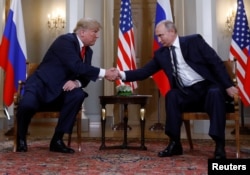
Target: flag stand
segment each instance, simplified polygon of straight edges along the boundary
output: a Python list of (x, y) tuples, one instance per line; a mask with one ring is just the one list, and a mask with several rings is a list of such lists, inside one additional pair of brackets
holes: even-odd
[(7, 119), (10, 120), (10, 117), (7, 106), (4, 105), (4, 114), (5, 114)]
[[(13, 136), (14, 134), (14, 127), (11, 127), (8, 131), (3, 134), (6, 136)], [(10, 115), (8, 111), (8, 107), (4, 105), (4, 113), (7, 119), (10, 120), (10, 118), (11, 120)]]
[(158, 101), (157, 105), (158, 111), (158, 122), (153, 124), (149, 129), (149, 130), (153, 131), (160, 130), (164, 130), (165, 128), (164, 124), (160, 123), (160, 92), (158, 89)]

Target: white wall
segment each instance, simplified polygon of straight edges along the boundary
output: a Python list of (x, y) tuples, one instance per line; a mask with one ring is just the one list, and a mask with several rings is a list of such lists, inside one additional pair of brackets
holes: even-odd
[[(91, 82), (86, 88), (87, 93), (88, 92), (89, 96), (85, 101), (84, 105), (85, 109), (85, 114), (90, 120), (90, 122), (100, 122), (100, 105), (99, 96), (104, 94), (103, 93), (103, 82), (108, 80), (98, 80), (95, 82)], [(98, 20), (101, 24), (103, 27), (103, 1), (97, 0), (85, 0), (84, 16), (94, 18)], [(99, 67), (103, 67), (103, 60), (104, 56), (103, 51), (103, 30), (100, 31), (100, 36), (95, 45), (93, 47), (92, 45), (93, 52), (92, 65)]]
[(65, 0), (23, 0), (22, 2), (24, 22), (25, 29), (26, 35), (27, 55), (28, 61), (33, 62), (41, 62), (41, 61), (43, 57), (50, 45), (59, 34), (65, 33), (65, 29), (59, 30), (49, 30), (47, 23), (48, 19), (48, 15), (50, 12), (50, 14), (58, 8), (64, 11), (65, 13), (66, 5)]

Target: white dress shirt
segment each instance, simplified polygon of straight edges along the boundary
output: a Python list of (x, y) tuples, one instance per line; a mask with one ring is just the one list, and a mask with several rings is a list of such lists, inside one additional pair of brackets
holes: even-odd
[[(98, 77), (100, 78), (104, 78), (106, 71), (105, 69), (100, 68), (100, 71)], [(80, 51), (82, 48), (83, 46), (84, 48), (84, 44), (83, 43), (77, 35), (76, 34), (80, 47)], [(78, 87), (81, 87), (82, 85), (80, 81), (78, 80), (74, 80), (77, 81), (78, 85)]]
[[(175, 48), (176, 55), (177, 59), (177, 72), (181, 80), (183, 85), (186, 87), (190, 86), (196, 83), (204, 80), (204, 78), (196, 72), (186, 63), (182, 54), (179, 42), (179, 37), (177, 37), (174, 42), (173, 45)], [(120, 71), (120, 75), (122, 80), (126, 80), (126, 74), (122, 71)], [(171, 60), (171, 61), (173, 64), (173, 60)], [(174, 70), (174, 65), (173, 67)]]
[(196, 72), (186, 63), (182, 54), (179, 42), (179, 37), (176, 37), (175, 41), (174, 41), (173, 45), (175, 48), (176, 55), (177, 59), (177, 72), (181, 80), (183, 85), (186, 87), (190, 86), (200, 81), (203, 81), (204, 79), (203, 77)]

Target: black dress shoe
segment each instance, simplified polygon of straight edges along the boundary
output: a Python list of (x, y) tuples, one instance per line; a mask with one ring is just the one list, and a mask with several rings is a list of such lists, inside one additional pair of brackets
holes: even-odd
[(28, 149), (27, 146), (26, 140), (20, 139), (18, 139), (17, 142), (17, 147), (16, 151), (19, 152), (27, 152)]
[(182, 146), (180, 142), (170, 141), (170, 142), (166, 148), (162, 151), (161, 150), (158, 154), (159, 157), (170, 157), (174, 155), (182, 155), (183, 153), (183, 151)]
[(226, 154), (224, 146), (216, 146), (214, 154), (214, 159), (226, 159)]
[(53, 138), (50, 144), (50, 151), (54, 152), (69, 153), (73, 153), (76, 152), (72, 149), (68, 147), (64, 144), (63, 140), (59, 139), (60, 140), (53, 140)]

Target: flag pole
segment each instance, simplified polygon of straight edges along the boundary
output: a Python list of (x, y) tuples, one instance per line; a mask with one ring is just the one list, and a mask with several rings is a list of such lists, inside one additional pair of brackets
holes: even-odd
[(161, 97), (160, 92), (158, 89), (158, 98), (157, 102), (158, 100), (157, 104), (157, 108), (158, 110), (157, 115), (157, 119), (158, 119), (157, 123), (155, 123), (148, 129), (152, 131), (160, 130), (160, 131), (165, 129), (165, 125), (161, 123), (160, 122), (160, 95)]
[[(245, 126), (244, 115), (244, 107), (243, 103), (241, 99), (239, 99), (240, 116), (241, 120), (240, 133), (240, 134), (249, 135), (250, 135), (250, 128), (249, 128)], [(233, 60), (233, 71), (235, 75), (235, 79), (234, 82), (237, 86), (237, 77), (236, 73), (237, 69), (237, 60), (235, 57)], [(235, 134), (235, 128), (232, 132), (231, 130), (231, 134)]]

